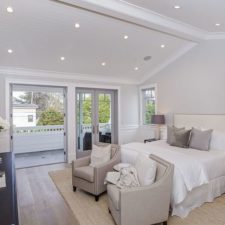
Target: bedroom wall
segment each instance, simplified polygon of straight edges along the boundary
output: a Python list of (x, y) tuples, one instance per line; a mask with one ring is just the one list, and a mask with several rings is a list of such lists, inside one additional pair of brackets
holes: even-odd
[(156, 75), (143, 84), (157, 83), (158, 87), (158, 112), (167, 114), (168, 121), (171, 123), (172, 113), (201, 114), (225, 114), (225, 101), (224, 103), (225, 95), (225, 40), (212, 40), (206, 41), (200, 44), (178, 60)]
[[(0, 74), (0, 117), (1, 117), (5, 119), (6, 115), (5, 114), (6, 109), (5, 111), (6, 104), (5, 106), (5, 79)], [(8, 130), (7, 132), (1, 132), (0, 135), (0, 152), (7, 151), (11, 150), (10, 149), (9, 134)]]
[(121, 144), (132, 142), (136, 140), (137, 138), (137, 132), (139, 125), (139, 89), (137, 85), (125, 85), (121, 87), (121, 100), (120, 102), (121, 120), (120, 134), (121, 138)]

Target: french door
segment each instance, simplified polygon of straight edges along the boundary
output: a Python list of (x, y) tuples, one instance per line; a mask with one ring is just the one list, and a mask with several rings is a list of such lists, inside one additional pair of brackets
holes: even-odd
[(112, 90), (88, 89), (77, 89), (76, 95), (76, 112), (77, 118), (76, 116), (77, 126), (77, 151), (82, 155), (86, 155), (87, 151), (92, 150), (92, 145), (99, 142), (108, 143), (115, 143), (115, 120), (116, 116), (115, 109), (115, 92)]

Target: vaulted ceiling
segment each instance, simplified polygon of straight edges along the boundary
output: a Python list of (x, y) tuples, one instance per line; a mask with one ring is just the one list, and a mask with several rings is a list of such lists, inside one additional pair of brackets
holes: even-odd
[[(6, 72), (10, 70), (20, 71), (21, 75), (26, 70), (43, 72), (48, 71), (60, 77), (66, 76), (73, 78), (77, 77), (96, 80), (100, 80), (124, 83), (140, 83), (172, 62), (205, 38), (206, 33), (201, 31), (214, 31), (223, 30), (223, 25), (213, 28), (212, 24), (221, 22), (224, 17), (212, 18), (209, 26), (204, 20), (200, 20), (187, 16), (194, 5), (188, 5), (187, 10), (184, 3), (179, 12), (172, 7), (175, 2), (162, 0), (147, 1), (135, 0), (124, 1), (106, 0), (89, 0), (85, 1), (67, 0), (58, 1), (44, 0), (0, 0), (0, 71)], [(202, 29), (194, 29), (190, 36), (190, 27), (182, 26), (173, 21), (167, 21), (165, 17), (151, 12), (153, 10), (159, 13), (176, 19)], [(186, 15), (181, 16), (181, 10), (185, 11)], [(10, 13), (9, 5), (14, 11)], [(149, 60), (143, 60), (146, 55)], [(186, 2), (194, 2), (186, 0)]]

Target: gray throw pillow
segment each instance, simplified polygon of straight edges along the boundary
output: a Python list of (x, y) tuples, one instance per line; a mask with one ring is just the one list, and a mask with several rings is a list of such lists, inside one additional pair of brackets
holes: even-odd
[(184, 127), (180, 128), (178, 128), (174, 126), (170, 127), (172, 126), (167, 126), (167, 143), (170, 144), (171, 144), (174, 138), (174, 132), (176, 131), (185, 130), (185, 128)]
[(209, 149), (211, 137), (213, 131), (212, 129), (203, 131), (193, 128), (192, 127), (191, 136), (189, 147), (195, 149), (206, 151), (210, 150)]
[(176, 131), (175, 130), (174, 135), (172, 139), (171, 145), (174, 146), (184, 148), (188, 148), (190, 138), (191, 130), (178, 130), (180, 131)]

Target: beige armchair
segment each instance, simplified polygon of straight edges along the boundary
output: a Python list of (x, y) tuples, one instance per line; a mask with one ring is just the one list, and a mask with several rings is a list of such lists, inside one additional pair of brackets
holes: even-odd
[(155, 183), (149, 186), (131, 188), (129, 189), (118, 189), (116, 185), (108, 184), (107, 186), (109, 211), (113, 217), (117, 225), (147, 225), (160, 223), (167, 224), (168, 216), (169, 214), (170, 198), (172, 190), (173, 172), (174, 168), (172, 164), (154, 155), (152, 155), (149, 157), (157, 162), (157, 171)]
[(72, 179), (73, 189), (75, 192), (77, 187), (92, 194), (95, 196), (95, 200), (98, 201), (99, 197), (99, 195), (105, 191), (106, 191), (106, 186), (104, 183), (105, 178), (107, 173), (108, 172), (113, 170), (113, 166), (119, 163), (120, 161), (120, 149), (118, 145), (116, 145), (112, 144), (111, 153), (111, 160), (108, 162), (101, 165), (97, 167), (93, 167), (89, 166), (90, 162), (90, 156), (75, 160), (72, 163)]

